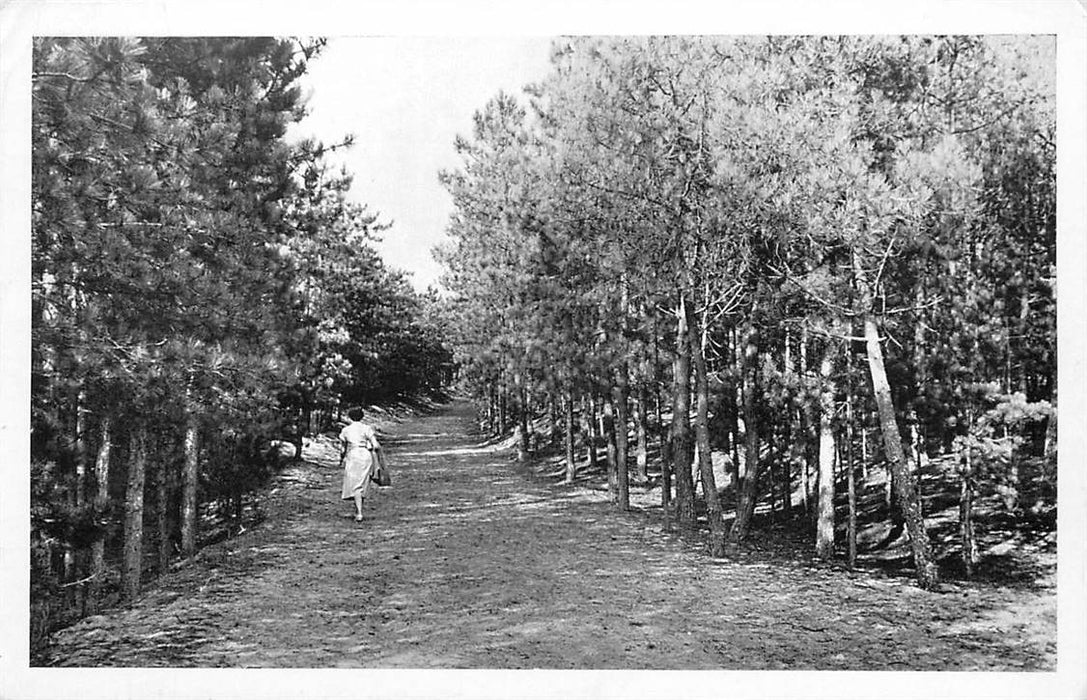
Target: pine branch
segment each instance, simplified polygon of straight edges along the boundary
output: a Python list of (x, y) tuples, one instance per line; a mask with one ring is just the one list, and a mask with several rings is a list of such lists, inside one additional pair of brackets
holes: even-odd
[[(799, 319), (783, 319), (783, 322), (789, 322), (801, 325), (807, 330), (817, 335), (828, 338), (849, 341), (866, 341), (867, 337), (841, 333), (835, 333), (813, 325), (806, 317)], [(885, 338), (880, 338), (881, 343)]]
[(899, 313), (914, 311), (918, 311), (936, 306), (944, 300), (941, 296), (937, 296), (929, 301), (921, 304), (895, 308), (883, 311), (883, 315), (891, 315)]
[(97, 77), (83, 78), (79, 77), (66, 72), (46, 71), (32, 73), (32, 81), (37, 81), (43, 78), (64, 78), (71, 81), (81, 83), (89, 83), (94, 81)]
[(82, 579), (58, 585), (60, 588), (64, 588), (78, 586), (89, 582), (97, 578), (98, 578), (98, 574), (92, 574)]
[(667, 209), (668, 205), (664, 202), (647, 195), (634, 193), (597, 184), (587, 180), (579, 178), (575, 183), (586, 185), (596, 190), (618, 195), (629, 199), (645, 201)]
[(825, 307), (836, 311), (848, 317), (853, 317), (857, 315), (857, 312), (853, 310), (824, 299), (811, 290), (787, 270), (777, 269), (771, 265), (767, 265), (769, 270), (791, 282), (812, 299)]
[(1013, 104), (990, 120), (966, 127), (954, 129), (950, 132), (955, 135), (970, 133), (983, 129), (993, 125), (1023, 106), (1025, 100)]
[(885, 251), (883, 252), (878, 270), (873, 283), (873, 288), (878, 288), (883, 274), (886, 262), (897, 239), (898, 235), (897, 230), (889, 242)]

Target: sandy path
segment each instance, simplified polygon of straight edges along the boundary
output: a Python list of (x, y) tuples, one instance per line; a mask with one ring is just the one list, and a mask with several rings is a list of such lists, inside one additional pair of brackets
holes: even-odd
[[(921, 591), (905, 580), (879, 578), (801, 564), (708, 560), (700, 547), (661, 532), (658, 523), (643, 515), (615, 513), (599, 490), (550, 484), (511, 464), (508, 454), (473, 438), (470, 407), (456, 402), (437, 414), (410, 419), (390, 427), (389, 453), (396, 484), (372, 498), (361, 526), (346, 518), (351, 506), (338, 501), (339, 477), (334, 454), (320, 442), (305, 454), (309, 462), (290, 470), (267, 501), (268, 520), (253, 530), (205, 550), (198, 559), (161, 578), (135, 606), (84, 621), (58, 634), (53, 652), (56, 665), (119, 666), (553, 668), (665, 668), (929, 670), (1052, 669), (1055, 662), (1055, 634), (1038, 636), (1037, 630), (1055, 630), (1055, 597), (1052, 590), (1029, 592), (959, 586), (940, 594)], [(1033, 614), (1029, 620), (1008, 614), (1026, 595)]]

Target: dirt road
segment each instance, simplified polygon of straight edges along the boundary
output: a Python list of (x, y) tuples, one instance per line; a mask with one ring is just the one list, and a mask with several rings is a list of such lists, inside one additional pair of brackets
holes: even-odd
[(438, 413), (391, 425), (388, 449), (396, 483), (369, 500), (364, 523), (352, 522), (349, 503), (339, 501), (340, 477), (330, 443), (317, 443), (306, 453), (307, 463), (287, 471), (265, 505), (267, 520), (247, 533), (204, 550), (199, 558), (160, 578), (132, 608), (89, 619), (56, 635), (52, 663), (62, 666), (528, 668), (702, 669), (1015, 670), (1052, 669), (1055, 663), (1055, 591), (1032, 592), (953, 586), (941, 593), (922, 592), (905, 579), (878, 578), (811, 565), (708, 559), (701, 547), (664, 533), (653, 517), (615, 513), (600, 490), (549, 483), (512, 464), (508, 452), (482, 444), (473, 435), (469, 405), (455, 402)]

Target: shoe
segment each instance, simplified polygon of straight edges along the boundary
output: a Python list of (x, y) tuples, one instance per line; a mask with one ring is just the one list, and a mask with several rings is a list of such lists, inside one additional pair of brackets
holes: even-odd
[(362, 522), (363, 518), (361, 515), (355, 515), (354, 517), (354, 521), (357, 522)]

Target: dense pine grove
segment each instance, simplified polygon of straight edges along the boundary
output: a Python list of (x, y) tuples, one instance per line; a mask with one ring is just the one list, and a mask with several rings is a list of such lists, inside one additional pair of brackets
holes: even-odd
[[(499, 93), (476, 113), (473, 132), (453, 144), (463, 165), (439, 174), (454, 203), (447, 243), (435, 252), (446, 268), (442, 291), (414, 292), (405, 274), (384, 265), (373, 244), (390, 227), (348, 197), (352, 175), (328, 166), (328, 153), (352, 144), (290, 139), (287, 129), (307, 114), (299, 82), (325, 42), (270, 38), (42, 38), (34, 40), (32, 138), (31, 646), (72, 620), (136, 599), (146, 581), (260, 517), (259, 495), (283, 460), (301, 457), (303, 439), (333, 429), (347, 405), (388, 405), (457, 390), (474, 400), (486, 437), (512, 437), (520, 461), (559, 461), (566, 484), (601, 476), (617, 510), (628, 511), (638, 494), (653, 493), (667, 529), (702, 530), (712, 557), (733, 556), (769, 524), (788, 523), (818, 558), (854, 564), (866, 553), (898, 546), (923, 589), (949, 576), (972, 577), (985, 563), (984, 535), (999, 528), (1054, 532), (1056, 519), (1055, 45), (1052, 37), (584, 37), (554, 41), (549, 76), (518, 94)], [(879, 533), (878, 543), (859, 539), (862, 522)]]
[(110, 603), (133, 600), (147, 575), (163, 571), (176, 556), (192, 556), (203, 541), (239, 527), (250, 493), (262, 486), (277, 462), (273, 439), (302, 444), (302, 434), (321, 432), (349, 403), (384, 404), (440, 391), (452, 367), (436, 314), (437, 296), (416, 294), (402, 274), (385, 267), (371, 244), (383, 228), (376, 215), (346, 199), (351, 176), (331, 170), (323, 159), (331, 149), (349, 146), (287, 139), (287, 128), (306, 114), (298, 81), (324, 43), (262, 38), (59, 38), (34, 41), (33, 71), (32, 600), (32, 642), (37, 645), (50, 629)]
[[(919, 585), (934, 586), (943, 567), (969, 576), (979, 562), (974, 513), (982, 499), (1007, 519), (1055, 524), (1056, 426), (1054, 41), (1046, 37), (783, 37), (755, 38), (577, 38), (554, 43), (551, 75), (521, 95), (499, 94), (476, 114), (474, 133), (456, 144), (464, 165), (442, 176), (457, 205), (444, 250), (451, 332), (462, 374), (491, 432), (516, 431), (522, 459), (555, 435), (568, 483), (603, 460), (616, 507), (629, 509), (631, 483), (659, 487), (664, 518), (683, 528), (706, 526), (713, 556), (743, 545), (759, 506), (785, 516), (803, 508), (816, 554), (828, 559), (841, 554), (854, 564), (859, 500), (885, 481), (886, 516), (906, 539)], [(919, 491), (922, 475), (952, 493), (959, 530), (956, 547), (934, 552), (925, 518), (938, 495)]]

